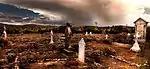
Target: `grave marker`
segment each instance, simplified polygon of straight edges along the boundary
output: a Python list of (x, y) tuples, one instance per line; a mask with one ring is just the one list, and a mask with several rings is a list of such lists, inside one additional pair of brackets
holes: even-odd
[(135, 43), (134, 43), (132, 48), (131, 46), (131, 50), (137, 52), (141, 51), (141, 50), (138, 43), (137, 39), (135, 39)]
[(15, 69), (19, 69), (18, 60), (18, 56), (16, 56), (15, 61), (16, 65), (15, 63)]
[(54, 43), (53, 38), (53, 31), (51, 29), (51, 39), (50, 44)]
[(4, 32), (3, 30), (4, 35), (4, 39), (7, 39), (6, 27), (4, 25)]
[(87, 36), (88, 34), (87, 30), (85, 35)]
[(65, 47), (67, 48), (71, 48), (71, 39), (72, 35), (71, 28), (70, 29), (71, 25), (68, 23), (66, 24), (65, 35)]
[[(134, 22), (135, 24), (135, 30), (136, 34), (135, 37), (137, 38), (146, 40), (146, 36), (147, 26), (148, 22), (141, 18), (139, 18)], [(139, 35), (140, 35), (140, 36), (139, 37)]]
[(92, 35), (92, 32), (91, 32), (88, 34)]
[(78, 57), (79, 61), (84, 62), (85, 56), (85, 42), (83, 38), (79, 41), (79, 52)]
[(108, 39), (108, 34), (105, 35), (106, 39)]

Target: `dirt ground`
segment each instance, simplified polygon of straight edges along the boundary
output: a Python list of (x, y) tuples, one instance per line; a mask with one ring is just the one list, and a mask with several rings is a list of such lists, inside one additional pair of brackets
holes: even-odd
[[(114, 44), (111, 45), (103, 43), (100, 43), (93, 41), (89, 43), (92, 47), (101, 46), (109, 46), (115, 49), (118, 55), (115, 56), (123, 59), (127, 61), (129, 61), (133, 63), (138, 63), (136, 64), (144, 63), (146, 61), (145, 58), (138, 56), (137, 57), (137, 53), (133, 52), (128, 48), (124, 48), (119, 46), (114, 45)], [(37, 34), (12, 34), (14, 35), (10, 34), (12, 35), (8, 35), (8, 40), (12, 47), (13, 46), (24, 46), (29, 43), (33, 42), (37, 40), (40, 40), (41, 38), (45, 39), (49, 39), (49, 36), (51, 35)], [(109, 57), (102, 57), (104, 63), (106, 63), (109, 67), (109, 69), (141, 69), (135, 66), (131, 66), (130, 64), (114, 59), (108, 56)], [(98, 39), (104, 39), (105, 37), (105, 35), (99, 34), (93, 34), (92, 36), (97, 38)], [(3, 50), (0, 52), (2, 56), (1, 56), (2, 58), (4, 54), (5, 56), (5, 50)], [(62, 34), (57, 34), (57, 36), (65, 36)], [(73, 35), (75, 36), (79, 36), (83, 34), (77, 34), (79, 35)], [(54, 41), (56, 41), (55, 39)]]

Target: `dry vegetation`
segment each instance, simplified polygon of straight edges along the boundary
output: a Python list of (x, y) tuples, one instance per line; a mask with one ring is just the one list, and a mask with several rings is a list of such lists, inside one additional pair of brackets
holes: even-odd
[[(73, 56), (64, 56), (63, 53), (65, 52), (61, 51), (64, 49), (64, 39), (63, 41), (60, 37), (65, 35), (61, 34), (55, 34), (54, 37), (54, 44), (50, 44), (50, 33), (46, 33), (44, 34), (12, 34), (8, 35), (8, 46), (3, 48), (0, 52), (1, 58), (0, 64), (1, 68), (5, 66), (9, 68), (11, 68), (15, 65), (14, 60), (16, 57), (17, 56), (19, 56), (18, 61), (19, 61), (19, 65), (21, 69), (38, 69), (36, 68), (45, 69), (109, 69), (107, 68), (116, 69), (138, 69), (137, 67), (112, 58), (111, 55), (136, 63), (140, 63), (145, 62), (145, 60), (141, 61), (143, 58), (136, 56), (136, 53), (132, 52), (129, 48), (125, 48), (118, 46), (115, 45), (111, 42), (116, 41), (121, 41), (117, 39), (119, 35), (122, 37), (122, 43), (127, 43), (129, 42), (123, 42), (127, 39), (121, 36), (125, 36), (121, 34), (115, 35), (109, 35), (109, 39), (107, 40), (105, 40), (105, 35), (101, 34), (94, 34), (91, 36), (86, 36), (82, 34), (74, 34), (72, 38), (72, 45), (73, 49), (72, 49), (75, 53), (74, 52)], [(85, 63), (80, 63), (77, 59), (78, 47), (78, 43), (81, 38), (84, 38), (85, 42), (86, 42)], [(131, 39), (130, 44), (134, 43), (133, 42)], [(39, 63), (43, 62), (42, 63), (44, 64), (37, 64)], [(45, 64), (47, 63), (48, 65)], [(48, 63), (49, 61), (49, 65)]]

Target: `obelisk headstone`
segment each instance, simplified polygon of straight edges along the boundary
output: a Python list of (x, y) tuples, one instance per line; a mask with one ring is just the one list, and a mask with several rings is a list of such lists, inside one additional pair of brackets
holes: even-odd
[(83, 38), (79, 41), (79, 52), (78, 57), (79, 61), (84, 62), (85, 56), (85, 42)]
[(66, 24), (65, 35), (65, 48), (71, 48), (71, 39), (72, 35), (71, 28), (70, 29), (71, 25), (68, 23)]
[(53, 38), (53, 31), (51, 29), (51, 39), (50, 44), (54, 43)]

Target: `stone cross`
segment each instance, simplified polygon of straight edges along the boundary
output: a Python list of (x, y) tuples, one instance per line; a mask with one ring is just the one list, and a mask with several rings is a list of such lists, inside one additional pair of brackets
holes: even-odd
[(51, 39), (50, 44), (54, 43), (53, 38), (53, 31), (51, 29)]
[(71, 39), (72, 35), (71, 28), (69, 27), (71, 27), (69, 23), (67, 23), (65, 31), (65, 48), (71, 48)]
[(108, 34), (105, 35), (106, 39), (108, 39)]
[(79, 41), (79, 51), (78, 58), (80, 62), (84, 62), (85, 56), (85, 42), (83, 38)]
[(88, 34), (87, 30), (85, 35), (87, 36)]
[(135, 43), (134, 43), (132, 48), (131, 46), (131, 50), (135, 52), (137, 52), (141, 51), (141, 50), (138, 43), (137, 39), (135, 39)]
[(92, 32), (91, 32), (88, 34), (92, 35)]

